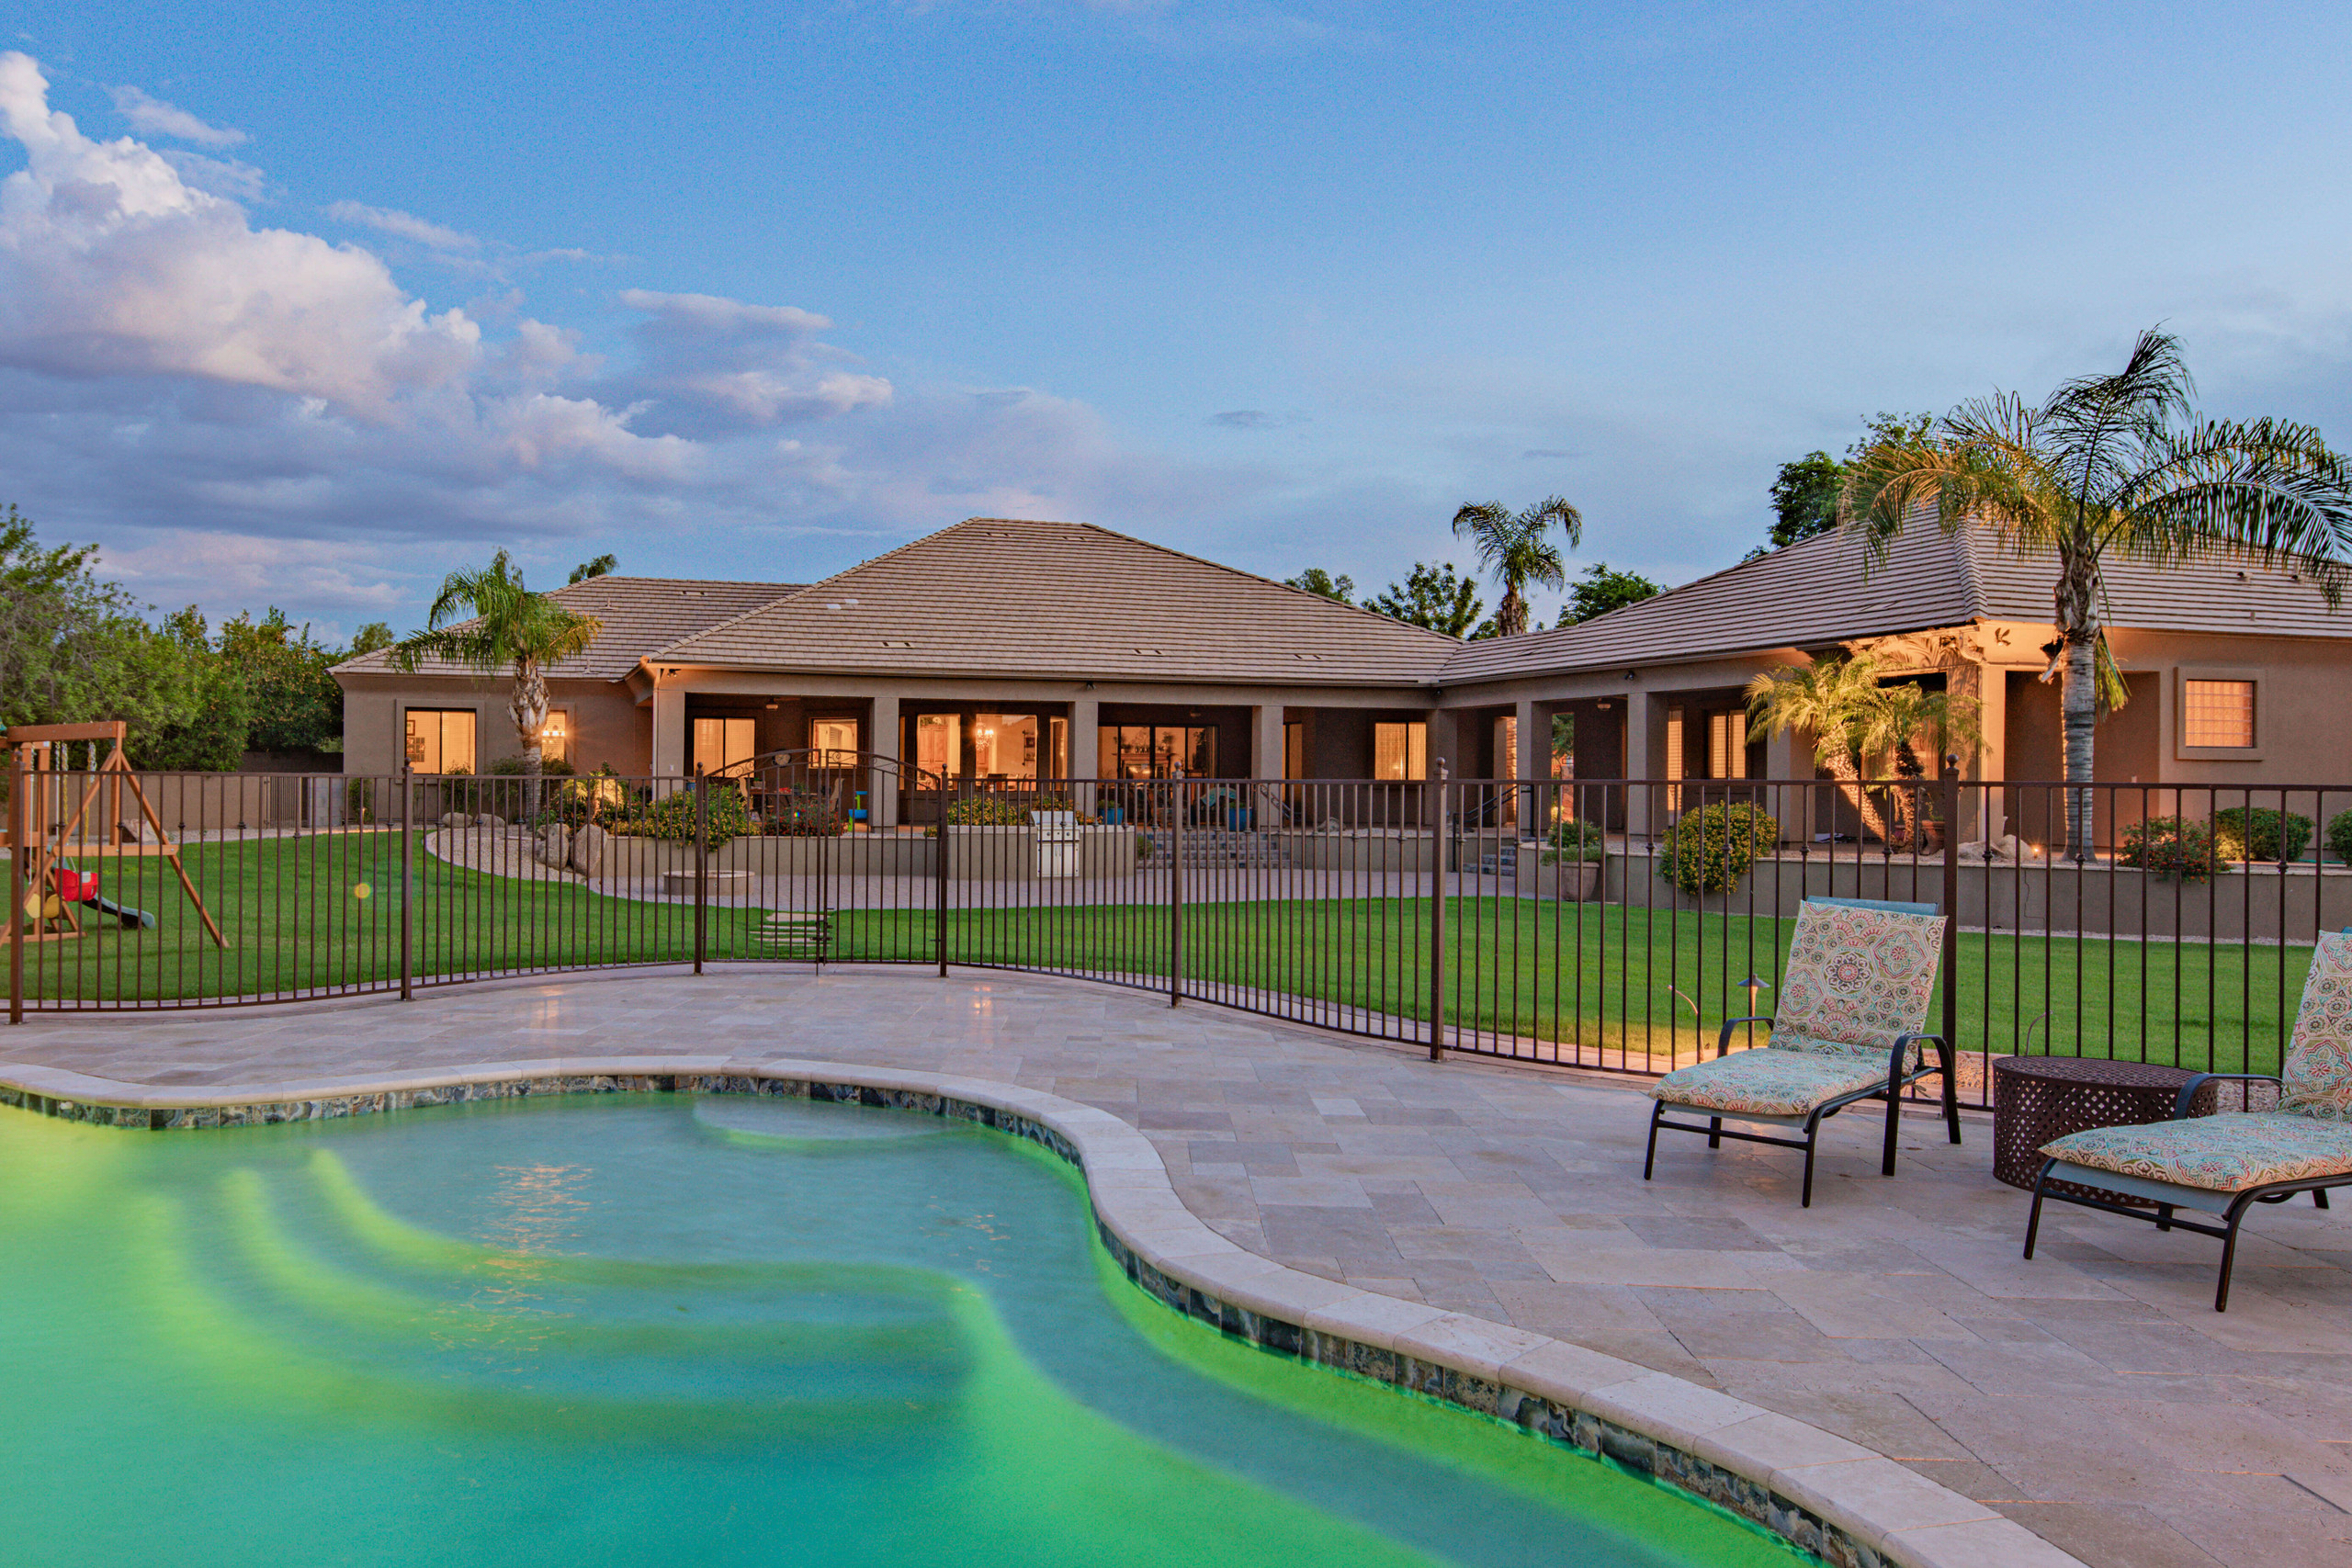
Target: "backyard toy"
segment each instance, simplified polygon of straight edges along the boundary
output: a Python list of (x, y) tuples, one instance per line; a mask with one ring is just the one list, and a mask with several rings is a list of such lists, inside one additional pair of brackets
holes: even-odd
[[(103, 897), (100, 872), (79, 869), (74, 862), (155, 856), (167, 858), (211, 940), (225, 948), (225, 935), (208, 910), (125, 755), (126, 723), (108, 721), (90, 724), (10, 727), (2, 737), (11, 752), (11, 829), (0, 840), (21, 863), (21, 934), (25, 941), (67, 940), (83, 934), (78, 909), (86, 908), (113, 919), (124, 929), (153, 929), (155, 916)], [(72, 745), (108, 748), (85, 774), (69, 772)], [(134, 801), (147, 832), (123, 816)]]

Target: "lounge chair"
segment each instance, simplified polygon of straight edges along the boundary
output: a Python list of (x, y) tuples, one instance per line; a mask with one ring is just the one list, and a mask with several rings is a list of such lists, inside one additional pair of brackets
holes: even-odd
[[(1644, 1180), (1651, 1179), (1660, 1128), (1705, 1134), (1713, 1149), (1724, 1138), (1802, 1149), (1805, 1156), (1801, 1206), (1810, 1206), (1819, 1125), (1827, 1118), (1863, 1100), (1887, 1104), (1882, 1175), (1894, 1175), (1902, 1093), (1920, 1077), (1941, 1073), (1943, 1111), (1953, 1145), (1961, 1142), (1952, 1046), (1923, 1028), (1939, 963), (1945, 920), (1934, 905), (1821, 898), (1801, 904), (1776, 1015), (1727, 1020), (1719, 1034), (1717, 1057), (1668, 1073), (1651, 1090), (1654, 1100)], [(1729, 1055), (1733, 1031), (1745, 1023), (1770, 1029), (1766, 1046)], [(1802, 1139), (1724, 1130), (1726, 1119), (1801, 1128)], [(1704, 1123), (1668, 1119), (1669, 1108), (1706, 1115)], [(1936, 1046), (1936, 1065), (1927, 1066), (1923, 1045)]]
[[(2318, 939), (2281, 1075), (2199, 1074), (2181, 1087), (2173, 1121), (2074, 1133), (2044, 1145), (2023, 1255), (2032, 1258), (2044, 1199), (2065, 1201), (2223, 1240), (2214, 1310), (2226, 1311), (2239, 1228), (2255, 1203), (2277, 1204), (2307, 1190), (2319, 1209), (2328, 1208), (2327, 1190), (2352, 1185), (2352, 929)], [(2220, 1225), (2181, 1219), (2182, 1209), (2221, 1216)], [(2124, 1196), (2154, 1202), (2154, 1212), (2112, 1201)], [(2105, 1197), (2054, 1190), (2055, 1183), (2070, 1183)], [(2224, 1098), (2236, 1100), (2242, 1111), (2223, 1111)]]

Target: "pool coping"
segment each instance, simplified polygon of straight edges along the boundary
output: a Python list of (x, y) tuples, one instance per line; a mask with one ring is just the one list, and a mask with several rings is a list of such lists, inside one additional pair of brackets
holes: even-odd
[(192, 1129), (330, 1119), (480, 1100), (637, 1091), (762, 1095), (876, 1105), (977, 1122), (1044, 1145), (1080, 1169), (1102, 1239), (1132, 1280), (1172, 1308), (1268, 1350), (1333, 1367), (1503, 1420), (1740, 1516), (1840, 1568), (2082, 1568), (2079, 1561), (2018, 1523), (1862, 1445), (1697, 1383), (1540, 1334), (1333, 1281), (1256, 1255), (1215, 1232), (1182, 1203), (1156, 1146), (1114, 1113), (1042, 1091), (963, 1076), (811, 1060), (662, 1055), (537, 1059), (413, 1074), (370, 1075), (192, 1091), (153, 1088), (27, 1064), (0, 1066), (0, 1104), (89, 1124), (147, 1130)]

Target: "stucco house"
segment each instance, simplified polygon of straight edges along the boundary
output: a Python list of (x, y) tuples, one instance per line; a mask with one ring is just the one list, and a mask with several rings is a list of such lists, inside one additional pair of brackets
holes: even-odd
[[(553, 593), (606, 623), (594, 650), (549, 672), (557, 725), (551, 753), (633, 774), (680, 775), (797, 746), (880, 753), (937, 773), (1012, 781), (1186, 774), (1257, 778), (1422, 778), (1442, 759), (1456, 777), (1551, 777), (1553, 716), (1572, 715), (1577, 778), (1724, 779), (1813, 776), (1803, 739), (1749, 736), (1741, 689), (1756, 672), (1824, 653), (1871, 648), (1893, 671), (1939, 682), (1981, 702), (1986, 741), (1970, 777), (2048, 780), (2059, 776), (2058, 687), (2044, 682), (2055, 560), (2017, 558), (1984, 531), (1911, 530), (1870, 570), (1856, 541), (1834, 535), (1795, 545), (1577, 626), (1467, 644), (1088, 524), (971, 518), (812, 585), (603, 577)], [(2335, 715), (2352, 671), (2352, 607), (2333, 611), (2307, 577), (2218, 559), (2163, 571), (2122, 562), (2109, 570), (2109, 637), (2133, 701), (2100, 724), (2099, 778), (2150, 784), (2352, 782), (2352, 729)], [(403, 675), (379, 652), (345, 662), (346, 772), (480, 770), (515, 749), (502, 682), (440, 666)], [(897, 818), (897, 781), (876, 773), (876, 825)], [(1611, 827), (1648, 829), (1638, 795)]]

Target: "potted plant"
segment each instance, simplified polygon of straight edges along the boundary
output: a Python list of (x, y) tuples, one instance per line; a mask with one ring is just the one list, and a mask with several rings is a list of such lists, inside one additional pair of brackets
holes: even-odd
[(1607, 838), (1599, 824), (1581, 818), (1566, 818), (1555, 824), (1544, 840), (1540, 856), (1542, 886), (1560, 899), (1577, 902), (1593, 901), (1600, 896)]

